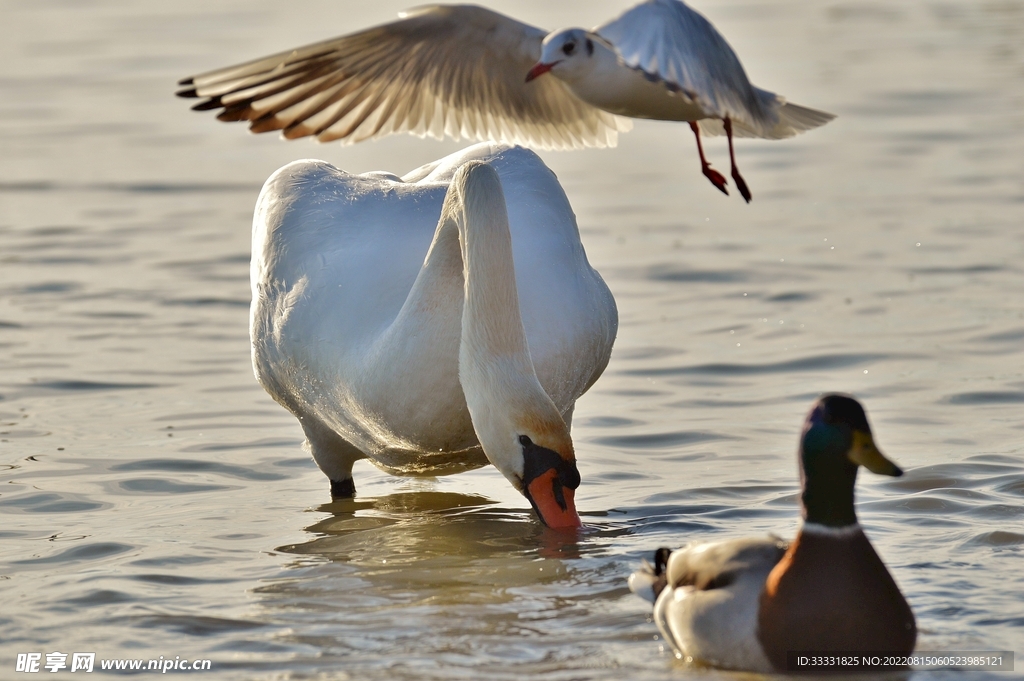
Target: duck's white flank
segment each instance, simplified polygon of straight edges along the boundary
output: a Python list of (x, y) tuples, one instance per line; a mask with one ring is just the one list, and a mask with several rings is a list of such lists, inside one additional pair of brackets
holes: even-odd
[(667, 586), (658, 597), (654, 609), (654, 620), (665, 638), (671, 643), (678, 657), (698, 659), (720, 667), (768, 672), (772, 670), (771, 664), (762, 651), (757, 636), (759, 597), (769, 573), (781, 557), (784, 546), (777, 538), (739, 539), (689, 545), (671, 554), (666, 567)]

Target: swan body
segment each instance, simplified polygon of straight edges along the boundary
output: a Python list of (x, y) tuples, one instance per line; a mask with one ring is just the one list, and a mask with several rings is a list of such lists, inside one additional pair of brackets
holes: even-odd
[(909, 605), (857, 522), (853, 507), (853, 484), (860, 464), (879, 474), (902, 475), (902, 471), (878, 452), (861, 405), (845, 395), (826, 395), (815, 405), (805, 425), (800, 452), (804, 522), (796, 538), (788, 543), (774, 537), (693, 543), (675, 551), (658, 549), (653, 565), (648, 563), (628, 578), (631, 591), (654, 603), (654, 620), (679, 657), (727, 668), (760, 672), (789, 672), (787, 654), (793, 652), (889, 652), (902, 655), (913, 651), (917, 628)]
[[(647, 0), (591, 31), (579, 28), (548, 32), (484, 8), (468, 5), (424, 6), (402, 14), (398, 21), (181, 80), (178, 96), (206, 98), (195, 110), (223, 109), (217, 118), (226, 121), (249, 121), (252, 132), (280, 130), (285, 138), (312, 136), (321, 141), (340, 140), (346, 144), (402, 132), (423, 136), (492, 140), (549, 149), (615, 146), (618, 133), (630, 130), (632, 117), (689, 122), (695, 134), (728, 135), (735, 182), (746, 200), (751, 195), (735, 166), (731, 139), (736, 136), (782, 139), (825, 124), (835, 116), (789, 103), (781, 96), (752, 86), (735, 52), (707, 19), (679, 0)], [(706, 162), (698, 135), (697, 140), (704, 174), (725, 193), (725, 179)]]
[(332, 482), (334, 493), (353, 494), (352, 462), (364, 457), (387, 472), (403, 475), (441, 475), (493, 464), (532, 501), (545, 522), (553, 524), (529, 490), (523, 467), (560, 475), (568, 496), (579, 482), (569, 430), (575, 400), (597, 380), (608, 362), (617, 327), (615, 300), (598, 273), (588, 264), (571, 207), (555, 176), (532, 151), (482, 143), (400, 177), (388, 173), (348, 174), (320, 161), (300, 161), (285, 166), (268, 179), (257, 202), (253, 231), (251, 334), (254, 370), (263, 387), (300, 420), (315, 461)]

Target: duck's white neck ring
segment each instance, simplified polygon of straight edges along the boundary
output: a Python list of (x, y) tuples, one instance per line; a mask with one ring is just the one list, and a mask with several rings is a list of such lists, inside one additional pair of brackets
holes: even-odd
[(843, 538), (849, 538), (863, 532), (858, 522), (840, 527), (834, 527), (812, 522), (805, 522), (800, 530), (804, 533), (822, 537)]

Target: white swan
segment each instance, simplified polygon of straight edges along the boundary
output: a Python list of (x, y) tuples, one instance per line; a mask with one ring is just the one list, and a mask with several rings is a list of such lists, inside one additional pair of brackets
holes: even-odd
[(299, 419), (316, 463), (329, 478), (334, 496), (353, 495), (352, 464), (361, 457), (394, 474), (449, 474), (492, 463), (527, 497), (544, 523), (555, 528), (581, 524), (572, 498), (580, 480), (569, 430), (574, 401), (598, 379), (608, 361), (617, 327), (617, 309), (608, 287), (587, 261), (571, 207), (554, 174), (531, 151), (481, 143), (421, 168), (401, 179), (386, 172), (352, 176), (320, 161), (299, 161), (283, 167), (267, 180), (256, 205), (253, 232), (251, 335), (254, 370), (264, 388)]
[[(590, 32), (579, 28), (548, 32), (484, 8), (467, 5), (435, 5), (409, 10), (397, 21), (181, 80), (179, 97), (206, 98), (194, 110), (223, 109), (217, 118), (226, 121), (250, 120), (252, 132), (279, 130), (286, 139), (313, 135), (320, 141), (340, 140), (350, 143), (397, 133), (521, 143), (540, 148), (614, 147), (619, 132), (631, 129), (630, 118), (687, 121), (695, 134), (703, 174), (725, 194), (727, 180), (705, 160), (699, 134), (728, 136), (733, 179), (745, 201), (752, 196), (735, 163), (733, 136), (783, 139), (827, 123), (834, 115), (785, 102), (783, 97), (752, 85), (732, 48), (705, 17), (678, 0), (646, 0)], [(552, 77), (533, 80), (549, 71)]]

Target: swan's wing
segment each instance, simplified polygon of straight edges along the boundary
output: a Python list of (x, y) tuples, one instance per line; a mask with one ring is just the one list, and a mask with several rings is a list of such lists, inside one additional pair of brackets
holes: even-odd
[(628, 10), (618, 18), (595, 29), (596, 33), (612, 43), (624, 63), (697, 102), (708, 115), (742, 122), (755, 129), (770, 128), (775, 124), (774, 112), (765, 108), (750, 83), (738, 58), (725, 40), (707, 19), (678, 0), (649, 0)]
[(209, 98), (193, 108), (198, 110), (223, 109), (217, 117), (225, 121), (249, 120), (252, 132), (280, 130), (287, 139), (313, 135), (320, 141), (341, 140), (348, 144), (404, 131), (420, 136), (464, 138), (524, 144), (540, 148), (571, 148), (615, 145), (618, 131), (628, 130), (628, 122), (579, 100), (559, 79), (545, 78), (526, 84), (525, 76), (540, 56), (545, 32), (497, 13), (475, 6), (433, 6), (414, 9), (396, 22), (186, 79), (178, 96)]

